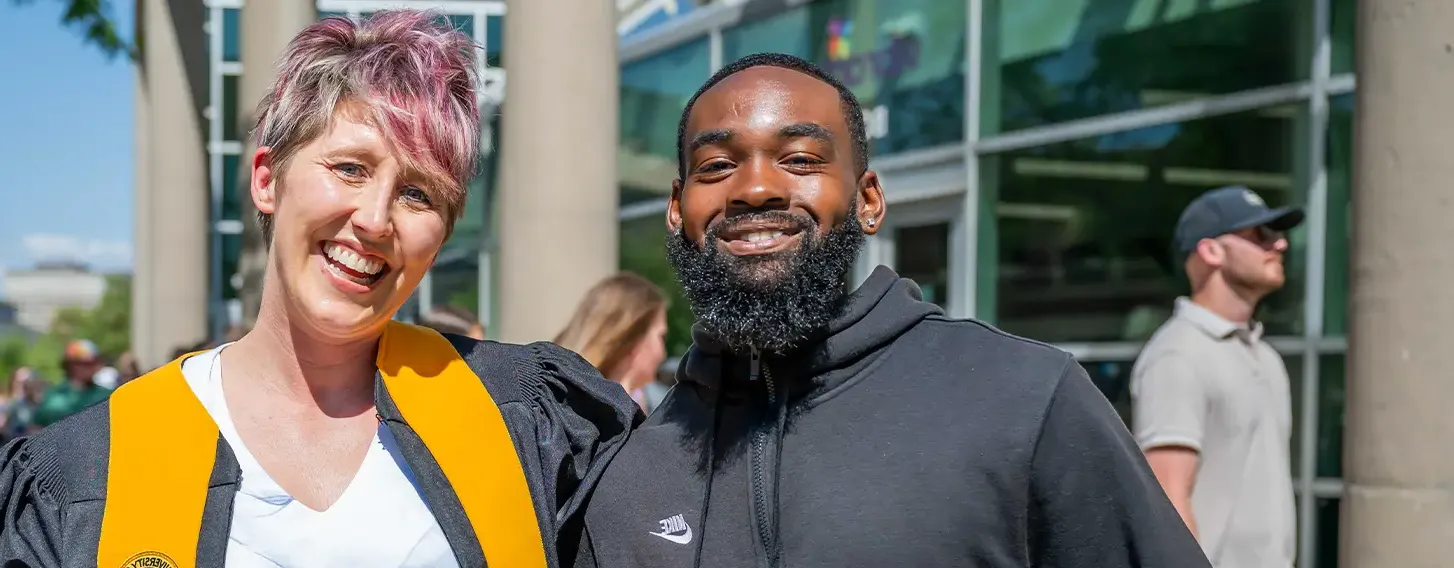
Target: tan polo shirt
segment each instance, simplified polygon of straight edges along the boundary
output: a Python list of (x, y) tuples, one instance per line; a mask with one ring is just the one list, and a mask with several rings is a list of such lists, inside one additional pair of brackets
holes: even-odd
[(1173, 316), (1154, 333), (1133, 367), (1131, 382), (1133, 433), (1142, 450), (1178, 445), (1199, 451), (1200, 461), (1192, 496), (1192, 506), (1201, 545), (1215, 568), (1291, 568), (1295, 556), (1296, 530), (1290, 460), (1291, 421), (1289, 379), (1281, 357), (1263, 340), (1261, 324), (1241, 325), (1228, 321), (1185, 298), (1178, 298)]

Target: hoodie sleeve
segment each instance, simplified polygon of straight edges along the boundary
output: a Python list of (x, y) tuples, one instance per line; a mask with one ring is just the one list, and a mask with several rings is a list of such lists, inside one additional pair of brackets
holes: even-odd
[(61, 541), (60, 508), (52, 503), (43, 489), (44, 484), (33, 472), (29, 438), (20, 438), (7, 443), (0, 451), (0, 515), (0, 566), (22, 566), (28, 568), (43, 568), (60, 567), (62, 563), (58, 555)]
[(554, 494), (556, 519), (558, 523), (574, 514), (604, 470), (606, 463), (624, 443), (629, 432), (644, 420), (640, 409), (620, 386), (607, 380), (589, 363), (575, 353), (551, 343), (539, 342), (530, 345), (532, 370), (523, 374), (523, 386), (536, 419), (540, 465), (544, 474), (548, 494)]
[(1209, 567), (1209, 562), (1161, 488), (1123, 422), (1078, 363), (1069, 358), (1043, 420), (1031, 464), (1029, 530), (1032, 566), (1043, 568), (1184, 568)]

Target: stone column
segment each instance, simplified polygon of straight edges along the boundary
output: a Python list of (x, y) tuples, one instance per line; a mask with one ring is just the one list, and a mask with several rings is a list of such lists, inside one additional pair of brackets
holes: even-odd
[[(251, 134), (255, 109), (277, 76), (276, 64), (287, 45), (297, 33), (317, 19), (316, 5), (310, 0), (246, 0), (241, 13), (241, 61), (243, 70), (239, 83), (238, 116), (225, 118), (238, 121), (240, 133)], [(242, 247), (238, 269), (242, 276), (242, 288), (239, 295), (243, 306), (243, 325), (250, 327), (255, 321), (261, 301), (263, 278), (267, 256), (267, 244), (261, 232), (249, 191), (252, 156), (256, 148), (250, 136), (244, 141), (238, 178), (239, 187), (237, 192), (243, 224)], [(226, 282), (232, 275), (222, 275)]]
[[(130, 330), (131, 348), (143, 371), (167, 361), (152, 358), (157, 353), (152, 336), (152, 298), (151, 293), (153, 260), (151, 254), (151, 201), (150, 168), (149, 97), (146, 82), (146, 72), (140, 60), (134, 65), (133, 102), (133, 263)], [(138, 23), (142, 20), (144, 0), (136, 1)], [(143, 26), (137, 24), (135, 37), (142, 37)]]
[(205, 139), (199, 101), (204, 101), (205, 83), (197, 80), (197, 53), (187, 54), (186, 50), (204, 49), (200, 7), (174, 6), (166, 0), (143, 0), (140, 17), (145, 34), (142, 62), (146, 97), (143, 128), (137, 133), (150, 141), (139, 145), (138, 159), (144, 161), (146, 171), (137, 173), (138, 191), (146, 193), (138, 198), (138, 234), (136, 271), (141, 277), (135, 292), (140, 295), (139, 323), (147, 328), (136, 338), (143, 351), (136, 353), (147, 366), (165, 364), (174, 348), (196, 344), (208, 337), (208, 185)]
[(1454, 89), (1454, 4), (1445, 0), (1359, 0), (1352, 245), (1352, 267), (1345, 451), (1346, 491), (1342, 506), (1340, 566), (1351, 568), (1385, 567), (1432, 568), (1448, 566), (1454, 551), (1454, 453), (1448, 450), (1454, 435), (1454, 387), (1450, 324), (1454, 319), (1454, 247), (1449, 246), (1454, 233), (1454, 205), (1448, 180), (1454, 179), (1454, 152), (1449, 145), (1454, 119), (1448, 96)]
[(510, 343), (551, 339), (565, 323), (588, 288), (617, 270), (618, 196), (616, 169), (618, 75), (613, 1), (513, 0), (507, 2), (504, 45), (506, 93), (502, 109), (501, 174), (498, 197), (499, 243), (499, 338)]

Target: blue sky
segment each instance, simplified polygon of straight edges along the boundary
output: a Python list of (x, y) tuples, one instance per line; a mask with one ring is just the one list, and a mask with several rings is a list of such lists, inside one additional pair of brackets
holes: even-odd
[[(22, 4), (0, 0), (0, 100), (0, 193), (6, 197), (0, 206), (0, 268), (27, 268), (44, 259), (80, 260), (104, 270), (129, 270), (131, 260), (133, 170), (132, 163), (132, 69), (122, 57), (110, 62), (100, 50), (83, 43), (80, 32), (60, 26), (63, 1), (39, 0)], [(132, 1), (123, 0), (113, 7), (121, 29), (129, 36), (132, 23)]]

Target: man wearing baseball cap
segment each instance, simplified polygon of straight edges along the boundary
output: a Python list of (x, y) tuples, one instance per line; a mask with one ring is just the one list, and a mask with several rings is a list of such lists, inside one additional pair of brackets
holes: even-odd
[(65, 381), (49, 389), (34, 414), (33, 424), (44, 427), (54, 423), (91, 405), (106, 399), (112, 390), (98, 384), (94, 380), (97, 373), (104, 365), (98, 349), (94, 343), (85, 339), (78, 339), (67, 343), (61, 365), (67, 377)]
[(1269, 208), (1258, 195), (1243, 187), (1225, 187), (1206, 192), (1185, 208), (1175, 230), (1173, 245), (1190, 281), (1192, 296), (1177, 299), (1173, 315), (1150, 339), (1132, 369), (1132, 432), (1164, 489), (1216, 568), (1292, 568), (1295, 554), (1296, 532), (1289, 455), (1291, 421), (1289, 379), (1281, 358), (1263, 339), (1263, 326), (1252, 317), (1261, 299), (1284, 286), (1283, 256), (1289, 245), (1284, 233), (1302, 223), (1305, 214), (1296, 207)]

